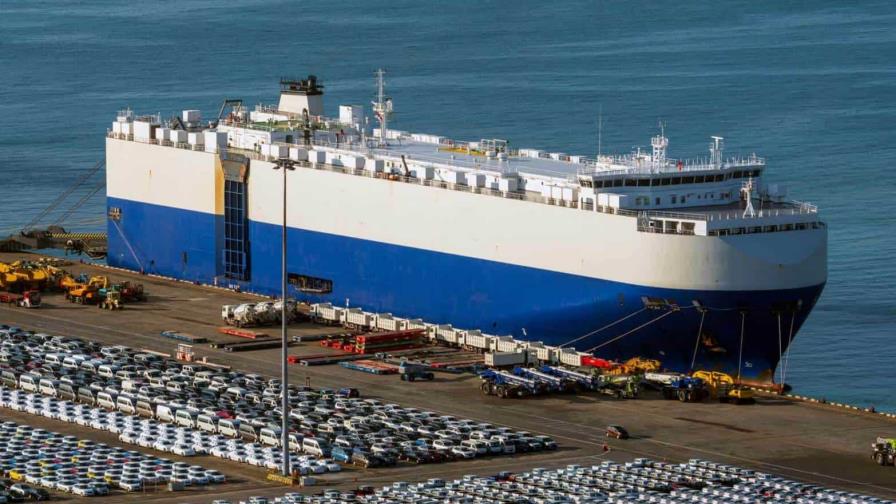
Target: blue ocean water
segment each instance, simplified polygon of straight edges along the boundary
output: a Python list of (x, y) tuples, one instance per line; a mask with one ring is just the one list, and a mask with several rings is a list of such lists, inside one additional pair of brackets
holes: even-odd
[[(242, 0), (173, 2), (52, 2), (3, 0), (0, 9), (0, 171), (5, 189), (0, 201), (0, 233), (19, 229), (103, 156), (103, 134), (118, 109), (128, 107), (169, 116), (184, 108), (199, 108), (212, 117), (223, 98), (241, 97), (249, 104), (275, 101), (278, 77), (315, 73), (325, 82), (328, 113), (341, 103), (366, 103), (373, 95), (373, 69), (384, 66), (396, 110), (394, 127), (467, 139), (508, 138), (514, 144), (593, 155), (597, 148), (597, 115), (602, 110), (604, 152), (628, 152), (635, 146), (647, 146), (659, 120), (665, 122), (672, 157), (705, 155), (710, 134), (724, 135), (729, 153), (757, 153), (768, 158), (768, 177), (787, 185), (794, 198), (819, 204), (830, 229), (829, 285), (793, 347), (786, 375), (798, 393), (896, 411), (893, 329), (896, 318), (896, 246), (891, 205), (896, 194), (896, 99), (896, 4), (886, 2), (603, 2), (280, 2)], [(102, 190), (65, 221), (78, 229), (99, 229), (103, 222)], [(101, 176), (87, 182), (43, 222), (55, 222), (70, 205), (102, 183)]]

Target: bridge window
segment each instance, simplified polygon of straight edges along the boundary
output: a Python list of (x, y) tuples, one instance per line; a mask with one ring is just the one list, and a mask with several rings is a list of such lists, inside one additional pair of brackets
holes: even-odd
[(694, 177), (683, 177), (681, 183), (684, 184), (690, 184), (694, 183)]
[(600, 188), (604, 187), (604, 181), (594, 181), (594, 187), (596, 188)]
[[(724, 175), (720, 174), (719, 175), (715, 175), (712, 180), (716, 182), (720, 182), (724, 181)], [(709, 177), (707, 177), (707, 181), (709, 181)]]
[(679, 177), (673, 177), (671, 180), (671, 184), (673, 185), (677, 185), (681, 184), (681, 178)]
[(640, 179), (636, 182), (639, 187), (643, 187), (651, 185), (650, 184), (650, 179)]
[(637, 185), (637, 181), (634, 179), (625, 179), (624, 185), (627, 187), (633, 187)]
[(660, 181), (660, 185), (665, 186), (670, 184), (670, 178), (662, 178)]
[(759, 169), (753, 171), (751, 176), (755, 178), (760, 176), (760, 174), (761, 170), (757, 170)]
[(620, 187), (622, 186), (623, 180), (621, 179), (615, 179), (617, 180), (613, 180), (613, 187)]
[(694, 179), (694, 183), (702, 183), (705, 181), (705, 177), (703, 176), (695, 176)]

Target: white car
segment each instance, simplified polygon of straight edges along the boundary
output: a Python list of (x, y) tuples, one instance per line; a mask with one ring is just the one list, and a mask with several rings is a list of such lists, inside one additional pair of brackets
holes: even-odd
[(171, 448), (171, 452), (177, 455), (188, 457), (195, 456), (197, 452), (190, 445), (183, 443), (178, 443)]
[(455, 446), (450, 450), (453, 454), (465, 459), (472, 459), (476, 457), (477, 453), (476, 451), (470, 448), (462, 446)]
[(118, 484), (119, 487), (124, 490), (130, 492), (138, 491), (142, 489), (142, 483), (139, 479), (133, 478), (135, 479), (122, 479)]

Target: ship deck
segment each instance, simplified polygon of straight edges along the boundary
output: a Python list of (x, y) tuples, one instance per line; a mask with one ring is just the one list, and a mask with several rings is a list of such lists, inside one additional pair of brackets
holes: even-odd
[[(770, 396), (761, 397), (756, 405), (742, 406), (709, 403), (687, 404), (651, 397), (623, 402), (601, 396), (560, 396), (519, 400), (506, 400), (480, 395), (477, 378), (471, 375), (439, 375), (433, 383), (405, 383), (392, 376), (374, 376), (334, 366), (290, 367), (291, 380), (317, 387), (358, 387), (364, 395), (553, 436), (561, 447), (554, 452), (423, 466), (409, 466), (365, 471), (349, 470), (321, 478), (320, 484), (332, 488), (353, 488), (362, 483), (381, 486), (393, 481), (416, 481), (434, 477), (447, 479), (469, 474), (493, 474), (499, 471), (598, 463), (605, 458), (623, 462), (642, 457), (678, 462), (699, 458), (729, 463), (812, 483), (896, 499), (896, 485), (892, 467), (879, 467), (869, 459), (871, 440), (896, 432), (896, 421), (881, 415)], [(58, 294), (44, 295), (45, 306), (37, 310), (0, 307), (0, 322), (31, 329), (172, 353), (177, 343), (157, 336), (161, 330), (180, 330), (218, 342), (239, 340), (218, 334), (221, 305), (258, 299), (250, 295), (86, 265), (74, 265), (67, 269), (143, 283), (151, 299), (147, 303), (129, 305), (118, 313), (68, 303)], [(265, 481), (265, 470), (209, 457), (193, 457), (188, 462), (222, 470), (232, 482), (205, 493), (134, 495), (116, 496), (116, 501), (160, 503), (220, 499), (238, 501), (252, 495), (280, 495), (291, 490)], [(195, 354), (240, 370), (269, 374), (278, 360), (278, 348), (235, 354), (197, 345)], [(0, 408), (0, 417), (117, 445), (114, 436), (70, 424)], [(629, 440), (607, 442), (602, 429), (610, 423), (623, 424), (634, 437)], [(313, 334), (341, 329), (305, 323), (290, 326), (290, 335)], [(305, 355), (322, 353), (316, 342), (292, 347), (290, 354)], [(24, 257), (20, 254), (0, 254), (0, 262)], [(320, 492), (322, 487), (312, 487), (301, 491)], [(611, 451), (602, 450), (606, 441)], [(276, 335), (276, 327), (266, 331)]]

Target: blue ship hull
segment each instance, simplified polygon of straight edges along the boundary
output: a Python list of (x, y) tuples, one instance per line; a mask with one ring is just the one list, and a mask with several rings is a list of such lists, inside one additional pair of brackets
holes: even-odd
[[(714, 369), (766, 381), (772, 380), (780, 357), (807, 317), (825, 284), (796, 289), (767, 291), (676, 290), (627, 284), (292, 228), (288, 235), (288, 271), (333, 281), (332, 293), (316, 295), (294, 293), (305, 300), (351, 306), (465, 328), (559, 345), (575, 340), (575, 349), (592, 350), (600, 357), (623, 360), (635, 356), (660, 359), (666, 369), (688, 371), (694, 359), (696, 369)], [(122, 208), (122, 220), (109, 224), (109, 265), (207, 283), (237, 283), (224, 279), (220, 248), (222, 217), (111, 198), (107, 205)], [(242, 283), (244, 289), (272, 295), (280, 294), (280, 226), (249, 222), (249, 256), (250, 280)], [(671, 300), (679, 309), (645, 309), (643, 297)], [(800, 304), (798, 309), (778, 314), (782, 308)], [(601, 331), (594, 331), (625, 317), (622, 321)], [(694, 301), (706, 310), (695, 308)]]

